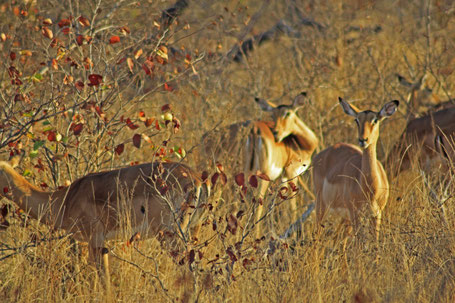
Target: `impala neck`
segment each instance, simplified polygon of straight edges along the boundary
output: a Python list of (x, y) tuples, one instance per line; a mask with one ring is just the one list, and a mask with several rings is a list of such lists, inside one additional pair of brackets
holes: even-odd
[(378, 178), (379, 173), (380, 173), (378, 165), (376, 149), (376, 141), (375, 143), (370, 144), (367, 148), (363, 150), (362, 165), (361, 167), (363, 178), (361, 178), (363, 185), (367, 184), (370, 187), (375, 186), (377, 182), (375, 182)]
[(292, 132), (292, 134), (296, 137), (299, 144), (303, 149), (307, 150), (311, 153), (316, 149), (319, 143), (319, 141), (315, 134), (304, 122), (299, 119), (296, 119), (295, 124), (296, 126)]
[(15, 203), (26, 212), (36, 219), (45, 213), (44, 212), (48, 213), (49, 202), (51, 197), (51, 193), (45, 192), (29, 182), (12, 168), (9, 164), (3, 161), (0, 161), (0, 186), (1, 194)]

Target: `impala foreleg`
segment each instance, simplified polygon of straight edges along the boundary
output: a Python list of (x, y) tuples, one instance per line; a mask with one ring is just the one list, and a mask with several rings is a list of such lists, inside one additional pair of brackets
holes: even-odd
[(259, 238), (261, 237), (261, 229), (260, 224), (261, 224), (260, 220), (262, 219), (265, 200), (266, 200), (266, 194), (269, 184), (269, 182), (264, 180), (260, 180), (259, 189), (259, 198), (262, 199), (262, 203), (258, 203), (258, 205), (256, 211), (256, 237)]
[(374, 233), (377, 241), (378, 240), (379, 240), (380, 227), (382, 219), (382, 213), (380, 212), (374, 217), (373, 218), (373, 223)]
[(98, 275), (100, 277), (104, 284), (107, 294), (110, 294), (111, 289), (110, 280), (109, 264), (108, 255), (109, 251), (107, 248), (103, 247), (89, 245), (89, 260), (95, 263)]

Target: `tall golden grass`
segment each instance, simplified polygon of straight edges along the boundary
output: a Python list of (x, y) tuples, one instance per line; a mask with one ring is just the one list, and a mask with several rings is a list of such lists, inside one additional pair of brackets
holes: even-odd
[[(143, 105), (159, 113), (158, 107), (169, 102), (182, 123), (181, 131), (174, 139), (191, 152), (185, 160), (190, 166), (197, 167), (196, 157), (203, 133), (216, 127), (250, 119), (268, 118), (254, 105), (253, 98), (257, 96), (285, 103), (302, 90), (308, 91), (311, 100), (298, 114), (314, 130), (321, 140), (320, 150), (336, 142), (356, 142), (355, 124), (344, 116), (336, 99), (341, 96), (363, 107), (378, 107), (386, 101), (398, 99), (404, 103), (409, 92), (396, 81), (396, 72), (415, 79), (426, 73), (435, 99), (446, 100), (454, 90), (455, 51), (452, 44), (455, 38), (454, 5), (449, 1), (372, 1), (352, 0), (341, 3), (334, 1), (271, 1), (267, 6), (260, 1), (191, 2), (182, 17), (197, 30), (191, 35), (178, 34), (174, 39), (186, 47), (217, 54), (224, 54), (233, 46), (249, 18), (262, 8), (262, 14), (253, 27), (253, 33), (263, 32), (283, 18), (295, 28), (296, 35), (279, 35), (257, 47), (241, 62), (221, 62), (207, 58), (195, 75), (180, 83), (178, 89), (170, 94), (156, 94)], [(235, 236), (227, 230), (230, 203), (238, 203), (238, 189), (232, 179), (221, 190), (220, 198), (210, 197), (208, 202), (216, 206), (202, 229), (200, 239), (176, 252), (163, 248), (155, 238), (127, 244), (127, 238), (110, 242), (113, 293), (110, 299), (126, 302), (386, 302), (453, 302), (455, 298), (455, 217), (453, 173), (436, 166), (425, 172), (415, 166), (400, 175), (389, 175), (390, 197), (384, 212), (379, 241), (366, 231), (349, 238), (343, 251), (344, 233), (336, 217), (331, 217), (320, 236), (314, 234), (314, 213), (303, 225), (301, 235), (279, 243), (274, 253), (267, 254), (270, 244), (292, 223), (287, 202), (278, 203), (264, 223), (264, 238), (255, 240), (252, 234), (245, 235), (242, 243), (236, 245), (248, 228), (249, 203), (256, 193), (251, 187)], [(0, 300), (6, 302), (75, 302), (104, 301), (108, 299), (93, 267), (86, 259), (87, 255), (84, 245), (75, 245), (64, 231), (54, 231), (22, 214), (7, 217), (11, 225), (0, 233)], [(377, 157), (383, 162), (405, 125), (405, 106), (401, 106), (398, 114), (382, 125)], [(295, 3), (302, 14), (324, 25), (323, 30), (301, 25), (288, 8)], [(120, 17), (131, 22), (133, 28), (140, 28), (141, 11), (125, 8)], [(151, 152), (129, 152), (124, 155), (130, 161), (145, 162), (152, 158)], [(303, 213), (311, 201), (301, 189), (298, 193), (299, 212)], [(276, 182), (264, 202), (269, 206), (282, 186)], [(189, 262), (191, 249), (196, 253), (190, 269)], [(311, 189), (311, 171), (305, 177)], [(41, 183), (40, 175), (35, 173), (34, 182)], [(32, 170), (32, 162), (20, 168)], [(386, 171), (396, 171), (396, 167), (386, 167)], [(213, 220), (218, 224), (214, 231)]]

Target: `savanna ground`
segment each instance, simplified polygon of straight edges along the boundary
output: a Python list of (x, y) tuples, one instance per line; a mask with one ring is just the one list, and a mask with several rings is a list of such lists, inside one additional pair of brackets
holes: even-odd
[[(382, 104), (393, 99), (401, 100), (399, 112), (382, 125), (377, 157), (383, 162), (404, 128), (409, 88), (400, 86), (396, 77), (397, 72), (415, 81), (425, 74), (433, 96), (426, 101), (437, 102), (449, 99), (454, 91), (455, 45), (455, 7), (452, 1), (427, 0), (417, 1), (316, 1), (179, 1), (172, 19), (161, 13), (174, 5), (174, 1), (39, 1), (10, 1), (0, 4), (0, 52), (2, 59), (0, 74), (0, 156), (3, 161), (16, 154), (23, 158), (18, 169), (31, 182), (49, 191), (90, 172), (157, 160), (183, 161), (193, 167), (200, 167), (200, 143), (203, 134), (217, 127), (249, 119), (268, 119), (252, 99), (258, 96), (279, 103), (288, 103), (300, 91), (307, 91), (310, 101), (298, 114), (320, 137), (320, 150), (338, 141), (355, 143), (357, 135), (354, 122), (342, 113), (336, 98), (342, 96), (362, 108), (379, 109)], [(274, 235), (283, 233), (292, 221), (282, 185), (275, 182), (264, 202), (279, 201), (264, 224), (264, 238), (256, 240), (248, 224), (256, 189), (249, 183), (242, 216), (223, 206), (238, 200), (238, 190), (231, 177), (224, 188), (234, 193), (221, 196), (225, 201), (208, 198), (208, 204), (219, 204), (205, 220), (199, 241), (183, 244), (181, 251), (167, 251), (154, 238), (126, 245), (129, 235), (126, 228), (124, 240), (109, 243), (114, 299), (126, 302), (196, 301), (207, 302), (341, 302), (453, 302), (455, 298), (455, 229), (454, 184), (443, 181), (451, 178), (451, 174), (436, 167), (424, 173), (416, 166), (399, 176), (390, 175), (391, 195), (384, 212), (379, 243), (367, 231), (349, 239), (344, 253), (342, 232), (337, 232), (337, 224), (328, 222), (322, 235), (316, 239), (313, 230), (314, 214), (304, 223), (302, 235), (279, 245), (273, 255), (264, 256)], [(51, 230), (26, 216), (4, 198), (2, 231), (0, 235), (0, 296), (4, 302), (105, 301), (103, 289), (96, 282), (96, 272), (87, 262), (83, 245), (78, 253), (65, 232)], [(252, 37), (257, 37), (252, 50), (236, 55), (235, 47)], [(300, 189), (297, 193), (299, 215), (304, 212), (310, 196)], [(230, 175), (237, 173), (227, 163), (224, 170)], [(270, 30), (261, 44), (258, 35)], [(439, 205), (445, 204), (445, 216)], [(310, 185), (310, 172), (305, 177)]]

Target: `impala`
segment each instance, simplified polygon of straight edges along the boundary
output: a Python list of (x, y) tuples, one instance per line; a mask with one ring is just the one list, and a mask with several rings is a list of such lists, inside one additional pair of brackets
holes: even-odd
[[(311, 163), (311, 157), (318, 145), (318, 139), (312, 130), (298, 117), (297, 112), (303, 105), (306, 93), (302, 92), (296, 97), (291, 105), (281, 105), (277, 106), (272, 103), (259, 98), (255, 99), (261, 109), (272, 114), (273, 122), (259, 121), (249, 121), (233, 124), (221, 130), (206, 134), (203, 139), (206, 158), (210, 159), (212, 164), (219, 162), (223, 163), (234, 157), (234, 162), (230, 168), (235, 172), (242, 170), (246, 175), (255, 174), (259, 171), (267, 175), (271, 181), (281, 177), (283, 181), (294, 179), (307, 170)], [(268, 186), (268, 182), (260, 179), (259, 189), (260, 197), (264, 197)], [(263, 206), (259, 204), (256, 215), (257, 223), (262, 218)], [(294, 218), (296, 216), (296, 202), (292, 198), (291, 205)], [(256, 230), (258, 237), (261, 231), (258, 224)], [(303, 181), (299, 178), (302, 186), (306, 187)]]
[(446, 160), (446, 166), (454, 172), (455, 172), (455, 136), (453, 135), (450, 137), (448, 137), (444, 134), (440, 133), (436, 135), (435, 139), (435, 143), (436, 151), (442, 155)]
[(407, 103), (408, 111), (407, 125), (399, 139), (390, 151), (387, 161), (388, 165), (394, 167), (398, 167), (398, 172), (406, 170), (410, 168), (412, 163), (418, 163), (424, 170), (428, 171), (442, 160), (441, 153), (437, 152), (435, 144), (435, 140), (437, 135), (450, 138), (455, 136), (455, 105), (452, 100), (443, 102), (437, 106), (437, 111), (431, 111), (418, 118), (414, 109), (420, 105), (416, 103), (422, 103), (421, 99), (427, 97), (431, 90), (423, 86), (424, 80), (421, 79), (415, 83), (411, 83), (403, 77), (398, 75), (399, 82), (412, 90), (409, 94)]
[(345, 143), (339, 143), (327, 148), (315, 156), (313, 162), (313, 179), (316, 198), (316, 222), (318, 230), (329, 209), (335, 212), (356, 227), (360, 218), (364, 216), (366, 211), (373, 218), (376, 237), (378, 240), (382, 212), (387, 202), (389, 194), (389, 187), (388, 180), (382, 165), (377, 159), (376, 147), (379, 136), (379, 125), (382, 120), (394, 114), (399, 104), (396, 100), (387, 103), (377, 112), (369, 110), (361, 111), (339, 97), (339, 102), (346, 114), (354, 117), (358, 127), (358, 141), (360, 147)]
[(409, 169), (412, 163), (417, 162), (423, 168), (428, 171), (437, 163), (441, 161), (441, 153), (437, 152), (435, 141), (437, 134), (448, 138), (455, 137), (455, 107), (451, 108), (447, 108), (421, 117), (413, 119), (408, 122), (404, 131), (397, 142), (392, 148), (387, 161), (389, 165), (398, 164), (399, 172)]
[[(174, 231), (177, 225), (185, 230), (190, 222), (185, 210), (184, 203), (190, 203), (195, 199), (198, 203), (200, 193), (203, 188), (200, 180), (191, 169), (181, 163), (161, 163), (157, 162), (144, 164), (108, 171), (90, 174), (77, 180), (67, 187), (51, 192), (44, 191), (29, 182), (19, 174), (6, 162), (0, 160), (0, 185), (3, 196), (14, 202), (32, 217), (38, 219), (54, 228), (60, 228), (74, 234), (76, 240), (88, 242), (90, 260), (95, 262), (98, 269), (103, 269), (106, 276), (106, 287), (109, 288), (109, 275), (107, 251), (104, 241), (120, 236), (125, 227), (123, 223), (129, 218), (133, 234), (137, 232), (144, 236), (156, 235), (161, 229)], [(178, 224), (183, 221), (182, 225)]]

